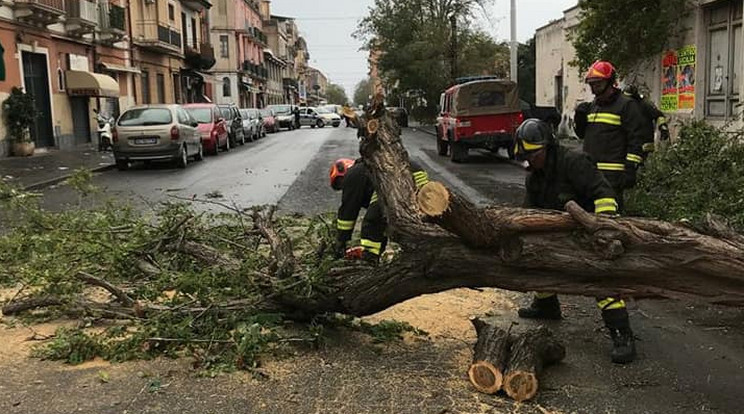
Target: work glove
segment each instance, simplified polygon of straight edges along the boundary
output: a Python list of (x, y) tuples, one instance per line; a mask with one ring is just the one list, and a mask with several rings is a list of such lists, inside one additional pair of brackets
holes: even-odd
[(585, 133), (588, 122), (588, 115), (591, 109), (591, 102), (582, 102), (576, 106), (574, 116), (574, 129), (576, 134), (580, 139), (584, 138)]
[(341, 259), (345, 257), (346, 249), (346, 243), (345, 241), (337, 240), (334, 246), (333, 255), (334, 259)]
[(631, 162), (625, 162), (625, 171), (624, 188), (628, 189), (634, 187), (637, 181), (637, 174), (638, 164)]
[(660, 138), (661, 141), (666, 141), (670, 139), (670, 135), (668, 126), (665, 124), (663, 124), (659, 126)]

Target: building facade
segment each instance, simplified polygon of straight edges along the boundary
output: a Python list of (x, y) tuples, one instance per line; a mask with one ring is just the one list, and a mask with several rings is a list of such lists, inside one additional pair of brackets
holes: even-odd
[(212, 32), (211, 39), (217, 50), (216, 58), (217, 62), (213, 70), (217, 89), (215, 95), (217, 103), (232, 103), (242, 107), (260, 108), (266, 105), (266, 83), (268, 76), (268, 70), (264, 62), (264, 50), (267, 45), (267, 38), (263, 31), (263, 23), (259, 10), (260, 2), (255, 0), (215, 0), (215, 5), (210, 14)]
[(308, 106), (316, 106), (325, 105), (327, 102), (326, 97), (327, 99), (326, 91), (328, 84), (328, 79), (320, 70), (308, 66), (306, 79), (308, 87), (308, 96), (307, 100)]
[[(680, 36), (670, 40), (668, 50), (650, 59), (640, 61), (631, 73), (619, 74), (625, 78), (621, 81), (635, 84), (673, 120), (702, 119), (714, 125), (735, 128), (742, 128), (740, 92), (744, 86), (744, 79), (740, 76), (742, 69), (742, 45), (744, 41), (742, 30), (742, 12), (744, 5), (743, 0), (697, 0), (692, 5), (692, 10), (678, 26), (685, 28)], [(565, 114), (571, 114), (578, 103), (592, 99), (591, 92), (583, 82), (582, 74), (568, 63), (575, 59), (575, 50), (566, 35), (578, 24), (580, 16), (578, 6), (565, 11), (563, 17), (538, 29), (536, 33), (536, 100), (538, 105), (554, 105)], [(670, 122), (673, 130), (676, 122)]]

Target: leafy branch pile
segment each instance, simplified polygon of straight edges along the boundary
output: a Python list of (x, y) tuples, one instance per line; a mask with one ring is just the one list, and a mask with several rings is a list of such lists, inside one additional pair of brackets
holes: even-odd
[[(317, 344), (322, 338), (324, 325), (344, 323), (383, 339), (395, 338), (412, 327), (394, 322), (379, 326), (349, 322), (336, 315), (285, 315), (280, 312), (290, 307), (272, 306), (272, 301), (310, 301), (326, 289), (327, 273), (334, 263), (326, 249), (335, 235), (326, 217), (307, 218), (294, 216), (274, 217), (271, 207), (220, 214), (197, 213), (184, 203), (164, 203), (145, 215), (126, 206), (107, 204), (99, 208), (49, 212), (39, 207), (37, 197), (0, 182), (0, 266), (0, 285), (20, 291), (3, 306), (3, 315), (18, 315), (29, 321), (46, 320), (67, 317), (80, 321), (77, 327), (60, 329), (49, 343), (35, 350), (36, 356), (78, 363), (97, 356), (117, 361), (165, 356), (191, 356), (197, 368), (216, 370), (256, 367), (260, 355), (281, 350), (288, 343)], [(270, 237), (276, 233), (290, 241), (297, 272), (281, 275), (282, 264), (271, 254)], [(89, 174), (81, 170), (68, 183), (82, 192), (91, 193)], [(300, 327), (286, 324), (289, 319), (310, 322)]]
[(655, 152), (642, 168), (639, 183), (635, 189), (628, 194), (628, 210), (631, 215), (656, 217), (668, 221), (688, 220), (694, 224), (702, 223), (708, 214), (725, 217), (733, 227), (740, 232), (744, 231), (744, 136), (741, 131), (731, 133), (709, 125), (701, 121), (694, 121), (681, 127), (680, 136), (674, 143)]

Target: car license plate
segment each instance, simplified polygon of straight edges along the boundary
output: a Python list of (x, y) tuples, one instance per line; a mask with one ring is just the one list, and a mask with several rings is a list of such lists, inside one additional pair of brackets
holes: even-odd
[(154, 137), (150, 137), (148, 138), (138, 138), (134, 139), (134, 143), (137, 145), (157, 144), (158, 138)]

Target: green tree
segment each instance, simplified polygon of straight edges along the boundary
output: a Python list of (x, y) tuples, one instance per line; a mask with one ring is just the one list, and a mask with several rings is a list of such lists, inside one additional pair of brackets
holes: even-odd
[(518, 80), (519, 94), (520, 98), (533, 104), (535, 103), (536, 77), (536, 51), (534, 37), (523, 44), (519, 44), (518, 53)]
[(366, 105), (372, 92), (372, 83), (371, 79), (367, 78), (362, 80), (356, 85), (354, 93), (354, 105)]
[(504, 67), (508, 67), (508, 51), (485, 33), (474, 28), (471, 23), (476, 12), (484, 9), (492, 0), (376, 0), (367, 15), (360, 23), (355, 36), (364, 41), (367, 48), (382, 52), (378, 64), (383, 84), (390, 88), (394, 84), (399, 94), (414, 93), (426, 102), (426, 112), (431, 118), (435, 113), (440, 93), (454, 82), (457, 77), (469, 75), (498, 74)]
[(326, 90), (327, 100), (329, 104), (333, 104), (342, 105), (348, 103), (348, 98), (346, 94), (345, 90), (341, 85), (331, 83), (327, 86)]
[(610, 60), (621, 73), (629, 73), (639, 60), (656, 55), (664, 50), (668, 41), (683, 29), (678, 23), (689, 10), (688, 4), (691, 0), (659, 0), (655, 1), (641, 0), (580, 0), (581, 15), (579, 23), (570, 35), (576, 51), (576, 60), (572, 63), (583, 71), (597, 59)]

